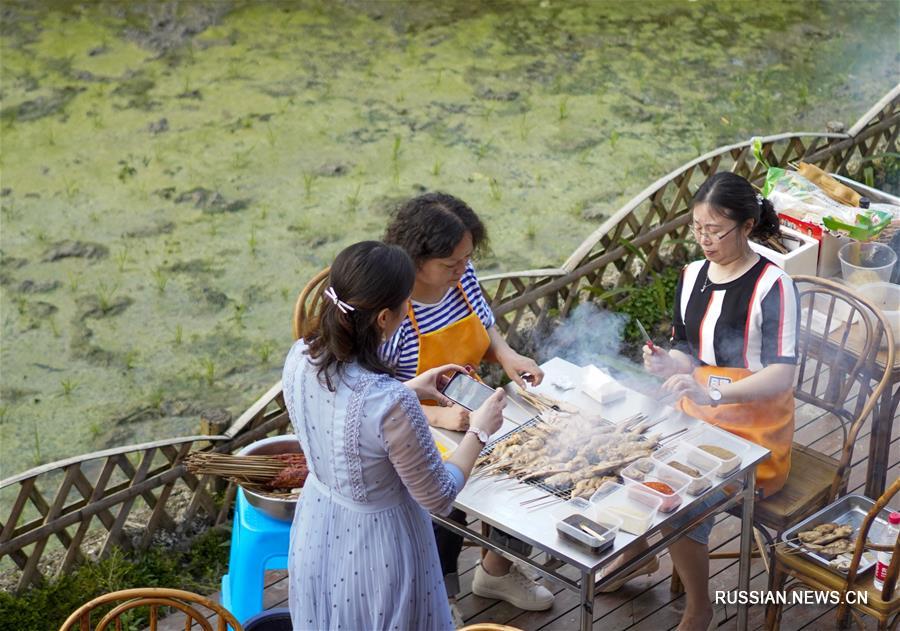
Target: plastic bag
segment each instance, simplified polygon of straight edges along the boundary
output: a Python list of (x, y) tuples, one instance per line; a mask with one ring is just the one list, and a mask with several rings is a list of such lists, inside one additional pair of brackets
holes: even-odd
[(890, 224), (893, 215), (891, 211), (875, 208), (864, 209), (842, 204), (832, 199), (814, 184), (797, 172), (775, 167), (769, 167), (762, 193), (771, 200), (777, 212), (805, 221), (823, 226), (833, 233), (844, 234), (861, 241), (871, 240)]

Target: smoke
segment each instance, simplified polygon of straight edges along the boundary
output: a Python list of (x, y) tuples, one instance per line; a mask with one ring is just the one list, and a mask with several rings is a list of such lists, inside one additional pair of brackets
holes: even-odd
[(657, 395), (660, 380), (646, 373), (643, 366), (623, 355), (624, 329), (629, 316), (600, 309), (593, 303), (587, 302), (579, 305), (548, 334), (536, 340), (536, 353), (538, 362), (542, 363), (554, 357), (559, 357), (579, 366), (594, 365), (603, 370), (623, 385), (646, 394)]
[(627, 322), (626, 316), (600, 309), (593, 303), (587, 302), (579, 305), (544, 339), (538, 341), (537, 347), (539, 364), (554, 357), (559, 357), (580, 366), (591, 364), (601, 367), (607, 364), (605, 359), (611, 357), (621, 357), (624, 328)]

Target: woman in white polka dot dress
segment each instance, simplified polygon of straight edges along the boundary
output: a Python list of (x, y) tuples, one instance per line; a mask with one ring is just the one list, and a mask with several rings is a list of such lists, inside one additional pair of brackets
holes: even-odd
[(436, 388), (443, 373), (464, 368), (451, 365), (435, 368), (401, 384), (379, 357), (378, 346), (393, 334), (404, 318), (415, 275), (412, 262), (401, 248), (371, 241), (348, 246), (333, 262), (317, 330), (294, 344), (286, 360), (282, 384), (289, 414), (311, 469), (292, 524), (289, 569), (289, 601), (294, 630), (453, 629), (448, 602), (428, 511), (447, 515), (483, 445), (478, 430), (491, 434), (499, 428), (506, 399), (501, 389), (470, 417), (471, 429), (447, 463), (442, 462), (417, 399), (446, 401)]

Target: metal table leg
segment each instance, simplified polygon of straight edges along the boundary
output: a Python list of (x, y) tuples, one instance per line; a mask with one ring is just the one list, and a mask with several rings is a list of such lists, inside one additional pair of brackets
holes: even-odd
[(580, 594), (581, 592), (581, 631), (591, 631), (593, 619), (595, 576), (594, 572), (583, 572), (582, 576)]
[[(745, 486), (742, 493), (743, 497), (742, 505), (739, 574), (738, 591), (745, 593), (749, 592), (752, 534), (754, 526), (753, 521), (753, 511), (756, 492), (756, 477), (755, 467), (748, 470), (745, 477)], [(747, 631), (748, 604), (739, 604), (737, 612), (737, 625), (738, 631)]]

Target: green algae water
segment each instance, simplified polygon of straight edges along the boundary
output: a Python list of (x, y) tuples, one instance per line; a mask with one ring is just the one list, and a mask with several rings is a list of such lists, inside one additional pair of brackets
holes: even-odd
[(0, 282), (2, 286), (0, 479), (48, 461), (116, 445), (197, 433), (199, 412), (219, 406), (237, 415), (277, 379), (289, 343), (293, 299), (307, 280), (349, 242), (381, 236), (390, 208), (399, 200), (426, 190), (443, 189), (469, 201), (490, 228), (491, 248), (477, 263), (482, 272), (556, 266), (606, 217), (653, 180), (708, 149), (758, 134), (823, 130), (829, 120), (851, 124), (897, 82), (899, 5), (895, 2), (673, 1), (543, 2), (311, 2), (117, 3), (3, 2), (2, 15)]

